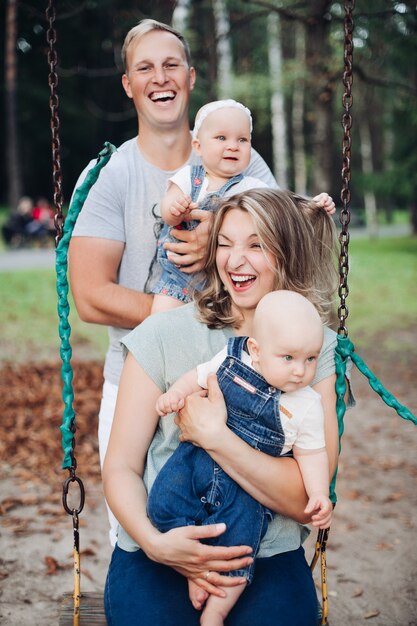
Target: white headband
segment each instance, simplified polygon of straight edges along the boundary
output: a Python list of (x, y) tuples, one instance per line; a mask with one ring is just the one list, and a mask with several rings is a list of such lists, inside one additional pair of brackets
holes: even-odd
[(232, 99), (228, 99), (224, 100), (220, 100), (211, 102), (201, 107), (196, 116), (194, 128), (192, 132), (193, 139), (195, 139), (197, 136), (202, 124), (209, 114), (217, 110), (224, 108), (236, 108), (241, 110), (246, 113), (248, 117), (250, 125), (250, 132), (252, 132), (252, 118), (250, 110), (245, 106), (238, 102)]

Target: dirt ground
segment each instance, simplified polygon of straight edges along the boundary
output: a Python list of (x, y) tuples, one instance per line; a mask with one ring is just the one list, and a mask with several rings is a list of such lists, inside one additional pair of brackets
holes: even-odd
[[(358, 404), (346, 417), (337, 490), (339, 498), (328, 543), (328, 583), (331, 626), (365, 625), (380, 626), (417, 626), (417, 590), (415, 581), (417, 572), (416, 524), (417, 502), (417, 428), (409, 421), (403, 420), (374, 393), (360, 374), (355, 372), (353, 382)], [(61, 485), (67, 474), (60, 470), (61, 457), (59, 425), (61, 412), (59, 363), (38, 363), (24, 366), (5, 365), (0, 372), (0, 528), (2, 549), (0, 563), (0, 623), (8, 626), (57, 625), (61, 594), (72, 590), (72, 520), (61, 508)], [(107, 536), (107, 522), (101, 492), (96, 436), (96, 417), (102, 379), (100, 362), (75, 362), (75, 405), (78, 423), (77, 444), (78, 473), (86, 486), (86, 505), (80, 517), (82, 565), (82, 591), (102, 590), (110, 552)], [(401, 403), (417, 415), (417, 394), (415, 388), (417, 354), (415, 330), (396, 338), (409, 348), (387, 358), (381, 342), (375, 341), (375, 349), (361, 354), (370, 367)], [(308, 541), (307, 556), (312, 557), (312, 542)]]

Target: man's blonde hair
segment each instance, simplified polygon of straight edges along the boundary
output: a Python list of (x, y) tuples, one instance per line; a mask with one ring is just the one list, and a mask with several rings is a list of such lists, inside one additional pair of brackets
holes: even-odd
[[(328, 322), (333, 306), (333, 298), (338, 285), (336, 228), (332, 219), (323, 209), (318, 209), (316, 204), (289, 191), (270, 189), (252, 189), (223, 200), (215, 217), (208, 244), (205, 267), (207, 280), (205, 289), (194, 296), (200, 320), (212, 328), (222, 328), (228, 325), (238, 326), (240, 320), (234, 316), (230, 295), (223, 287), (216, 265), (216, 255), (218, 244), (218, 236), (224, 219), (229, 211), (236, 209), (246, 212), (252, 217), (261, 247), (266, 252), (272, 254), (276, 261), (271, 267), (275, 275), (274, 289), (294, 291), (304, 296), (314, 304), (324, 322)], [(239, 232), (238, 222), (235, 230)]]
[(180, 32), (168, 25), (152, 19), (143, 19), (126, 34), (121, 53), (123, 65), (127, 73), (128, 68), (127, 65), (127, 51), (133, 41), (138, 41), (145, 35), (153, 31), (164, 31), (172, 34), (178, 38), (183, 46), (188, 66), (191, 66), (191, 56), (188, 43)]

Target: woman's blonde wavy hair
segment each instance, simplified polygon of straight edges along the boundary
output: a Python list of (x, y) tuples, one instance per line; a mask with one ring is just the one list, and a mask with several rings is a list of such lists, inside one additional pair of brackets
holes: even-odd
[[(254, 189), (237, 194), (222, 201), (215, 216), (206, 254), (206, 271), (207, 281), (204, 290), (194, 295), (199, 318), (210, 328), (222, 328), (229, 325), (238, 326), (240, 321), (233, 313), (231, 296), (224, 288), (217, 270), (216, 259), (218, 236), (224, 219), (228, 212), (234, 209), (238, 209), (247, 213), (252, 217), (261, 247), (276, 258), (276, 264), (273, 268), (276, 278), (274, 289), (293, 290), (308, 298), (317, 308), (324, 323), (328, 322), (333, 308), (333, 298), (338, 285), (336, 231), (333, 220), (323, 209), (319, 209), (315, 203), (288, 191), (271, 189)], [(238, 232), (239, 226), (238, 221), (236, 227)]]

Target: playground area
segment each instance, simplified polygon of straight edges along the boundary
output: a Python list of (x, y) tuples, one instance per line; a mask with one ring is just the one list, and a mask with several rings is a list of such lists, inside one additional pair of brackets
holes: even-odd
[[(358, 406), (347, 414), (337, 489), (339, 501), (336, 508), (327, 550), (329, 605), (329, 625), (334, 626), (362, 625), (383, 626), (413, 626), (417, 624), (415, 574), (417, 570), (416, 527), (417, 430), (413, 424), (402, 419), (375, 394), (356, 370), (353, 379)], [(0, 563), (1, 592), (0, 622), (12, 626), (26, 626), (30, 624), (57, 625), (61, 595), (72, 590), (72, 520), (61, 507), (61, 485), (67, 474), (60, 471), (61, 455), (59, 428), (61, 410), (59, 362), (43, 362), (38, 364), (4, 365), (1, 372), (0, 383), (3, 411), (1, 430), (0, 500), (2, 555)], [(74, 364), (76, 405), (78, 423), (77, 444), (78, 473), (86, 486), (86, 506), (80, 517), (80, 547), (82, 562), (82, 591), (97, 591), (103, 588), (110, 551), (107, 535), (107, 520), (101, 492), (96, 432), (101, 383), (101, 363), (97, 361), (80, 361)], [(417, 349), (393, 352), (388, 357), (376, 337), (372, 348), (361, 354), (371, 368), (394, 395), (415, 414), (417, 408), (414, 374), (417, 368)], [(400, 345), (415, 345), (415, 327), (392, 338)], [(308, 559), (312, 556), (313, 541), (309, 540), (307, 548)]]

